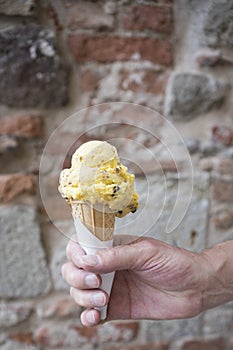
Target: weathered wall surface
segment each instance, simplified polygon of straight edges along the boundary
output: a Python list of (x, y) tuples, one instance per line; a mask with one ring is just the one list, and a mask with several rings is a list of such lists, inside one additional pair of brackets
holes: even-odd
[[(128, 164), (136, 174), (139, 193), (146, 193), (145, 177), (136, 163), (141, 164), (150, 184), (150, 201), (139, 228), (142, 233), (146, 222), (153, 224), (153, 212), (159, 212), (162, 204), (158, 200), (163, 192), (163, 171), (168, 184), (167, 199), (161, 217), (149, 231), (153, 236), (198, 252), (218, 242), (233, 238), (233, 117), (232, 113), (233, 49), (233, 1), (140, 0), (100, 1), (51, 0), (5, 1), (0, 2), (0, 252), (0, 350), (96, 349), (113, 350), (140, 350), (233, 349), (233, 309), (230, 303), (208, 311), (190, 320), (168, 321), (130, 321), (109, 323), (85, 331), (79, 320), (81, 309), (69, 298), (68, 287), (61, 277), (60, 269), (65, 260), (66, 237), (58, 232), (53, 223), (69, 233), (74, 230), (69, 211), (62, 206), (57, 191), (58, 174), (63, 164), (68, 167), (71, 153), (67, 148), (79, 136), (78, 143), (94, 138), (111, 139), (120, 135), (124, 140), (118, 145), (121, 152), (127, 148), (126, 157), (135, 159), (135, 164)], [(81, 114), (72, 128), (65, 126), (58, 130), (58, 138), (48, 149), (46, 165), (43, 170), (46, 175), (45, 192), (46, 203), (51, 209), (53, 224), (48, 217), (40, 197), (38, 179), (41, 154), (50, 135), (59, 124), (75, 112), (95, 104), (118, 101), (132, 103), (152, 108), (165, 115), (179, 131), (191, 155), (194, 173), (194, 188), (189, 210), (180, 224), (170, 236), (165, 233), (165, 228), (177, 191), (177, 167), (182, 176), (180, 181), (184, 200), (188, 200), (189, 178), (185, 168), (183, 153), (176, 163), (160, 151), (161, 142), (153, 135), (158, 135), (169, 145), (169, 128), (144, 109), (131, 109), (130, 105), (102, 105)], [(138, 143), (156, 154), (160, 169), (137, 147)], [(112, 125), (112, 121), (118, 121), (117, 127)], [(142, 194), (142, 204), (147, 202)], [(145, 130), (148, 126), (152, 134)]]

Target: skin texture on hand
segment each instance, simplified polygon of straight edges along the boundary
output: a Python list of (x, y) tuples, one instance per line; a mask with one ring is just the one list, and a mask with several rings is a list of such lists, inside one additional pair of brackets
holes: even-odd
[(233, 300), (233, 240), (228, 240), (230, 241), (223, 242), (217, 245), (210, 249), (206, 249), (202, 254), (203, 258), (205, 259), (209, 268), (207, 275), (207, 281), (206, 288), (204, 292), (203, 305), (205, 310), (206, 309), (212, 308), (226, 302)]
[[(130, 240), (128, 236), (118, 236), (118, 246), (100, 251), (95, 256), (86, 255), (77, 242), (69, 241), (67, 248), (67, 255), (69, 262), (64, 265), (62, 269), (63, 278), (71, 285), (71, 295), (75, 301), (86, 309), (81, 316), (82, 323), (86, 326), (92, 326), (98, 323), (100, 319), (99, 311), (95, 310), (95, 306), (102, 306), (109, 302), (107, 320), (122, 319), (152, 319), (156, 320), (184, 318), (192, 317), (200, 313), (203, 309), (203, 297), (206, 287), (209, 268), (208, 261), (202, 254), (195, 253), (176, 247), (171, 246), (161, 241), (150, 238), (137, 238), (131, 243), (126, 243)], [(106, 293), (101, 290), (101, 280), (100, 273), (106, 273), (116, 271), (110, 299)]]

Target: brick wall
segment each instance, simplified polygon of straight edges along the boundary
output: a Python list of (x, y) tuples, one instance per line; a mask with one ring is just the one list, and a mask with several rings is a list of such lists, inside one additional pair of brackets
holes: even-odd
[[(168, 182), (167, 203), (160, 219), (151, 229), (153, 236), (198, 252), (220, 241), (233, 238), (233, 158), (232, 93), (231, 86), (233, 75), (232, 37), (233, 0), (213, 1), (153, 0), (121, 1), (107, 0), (101, 1), (49, 0), (9, 1), (0, 1), (0, 227), (0, 350), (29, 349), (35, 350), (68, 349), (140, 350), (233, 349), (232, 327), (233, 323), (233, 310), (231, 302), (189, 320), (167, 321), (121, 321), (108, 323), (91, 329), (83, 328), (79, 320), (81, 309), (69, 298), (68, 287), (61, 277), (60, 268), (64, 261), (67, 238), (59, 233), (57, 227), (67, 233), (74, 231), (70, 213), (57, 193), (58, 174), (62, 166), (68, 166), (74, 145), (93, 138), (110, 139), (120, 134), (123, 140), (119, 147), (122, 152), (127, 144), (127, 157), (136, 161), (128, 166), (136, 173), (139, 191), (144, 192), (145, 180), (141, 167), (151, 186), (152, 197), (145, 222), (152, 220), (151, 211), (159, 213), (162, 178), (157, 166), (153, 167), (149, 156), (144, 156), (134, 141), (154, 152), (161, 144), (155, 134), (168, 143), (169, 130), (156, 119), (150, 109), (135, 108), (128, 104), (119, 105), (105, 104), (79, 114), (78, 124), (69, 129), (61, 126), (53, 143), (48, 145), (46, 156), (44, 197), (53, 221), (48, 217), (40, 196), (38, 182), (40, 158), (46, 143), (54, 129), (69, 116), (85, 107), (116, 101), (138, 104), (161, 112), (174, 124), (183, 138), (191, 156), (194, 172), (194, 189), (188, 212), (178, 228), (170, 235), (165, 234), (165, 223), (170, 214), (170, 205), (176, 193), (177, 167), (180, 172), (184, 199), (188, 192), (189, 182), (182, 156), (175, 162), (160, 153), (159, 164)], [(142, 233), (145, 228), (142, 222), (139, 228)], [(79, 135), (78, 143), (71, 146)], [(113, 128), (112, 121), (119, 122)], [(136, 229), (131, 225), (132, 233)]]

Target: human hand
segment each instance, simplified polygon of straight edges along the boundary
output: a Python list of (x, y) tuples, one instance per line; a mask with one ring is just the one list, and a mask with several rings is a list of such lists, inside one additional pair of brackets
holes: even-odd
[[(63, 265), (62, 272), (64, 278), (71, 286), (71, 295), (76, 302), (87, 309), (81, 315), (81, 322), (88, 327), (97, 324), (100, 319), (100, 313), (93, 308), (103, 306), (109, 302), (107, 320), (120, 319), (172, 319), (193, 317), (201, 312), (203, 308), (203, 294), (206, 282), (206, 261), (201, 254), (195, 253), (179, 248), (171, 246), (161, 241), (150, 238), (136, 238), (132, 243), (126, 244), (132, 236), (118, 236), (120, 245), (100, 251), (95, 255), (86, 255), (78, 243), (70, 241), (67, 247), (67, 255), (69, 262)], [(101, 280), (100, 273), (108, 273), (116, 270), (115, 277), (110, 298), (101, 288)]]

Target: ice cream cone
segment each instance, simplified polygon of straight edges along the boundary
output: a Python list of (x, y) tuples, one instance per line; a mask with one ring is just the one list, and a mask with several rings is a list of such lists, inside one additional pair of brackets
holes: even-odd
[[(134, 213), (138, 207), (138, 196), (134, 189), (134, 175), (129, 173), (127, 167), (122, 164), (119, 158), (116, 148), (105, 141), (93, 140), (83, 144), (76, 150), (72, 156), (70, 169), (62, 169), (59, 181), (59, 191), (64, 199), (71, 205), (73, 217), (79, 243), (87, 254), (96, 254), (99, 250), (113, 247), (113, 238), (115, 217), (123, 217), (131, 212)], [(110, 295), (114, 272), (101, 275), (102, 281), (100, 288)], [(100, 309), (102, 320), (106, 318), (106, 307)]]
[[(71, 204), (72, 209), (72, 213), (74, 220), (77, 236), (79, 243), (87, 254), (96, 254), (97, 251), (113, 247), (113, 241), (114, 225), (115, 217), (114, 213), (102, 211), (96, 209), (91, 205), (83, 202), (77, 201), (73, 201)], [(114, 277), (115, 272), (105, 274), (101, 274), (102, 283), (100, 288), (110, 295)], [(106, 319), (107, 313), (107, 306), (95, 309), (100, 310), (100, 316), (101, 320)]]
[(73, 201), (71, 204), (73, 217), (80, 219), (81, 221), (93, 235), (102, 241), (108, 241), (113, 239), (114, 226), (115, 218), (115, 214), (109, 210), (105, 211), (104, 208), (98, 210), (91, 205), (91, 204), (79, 201)]

